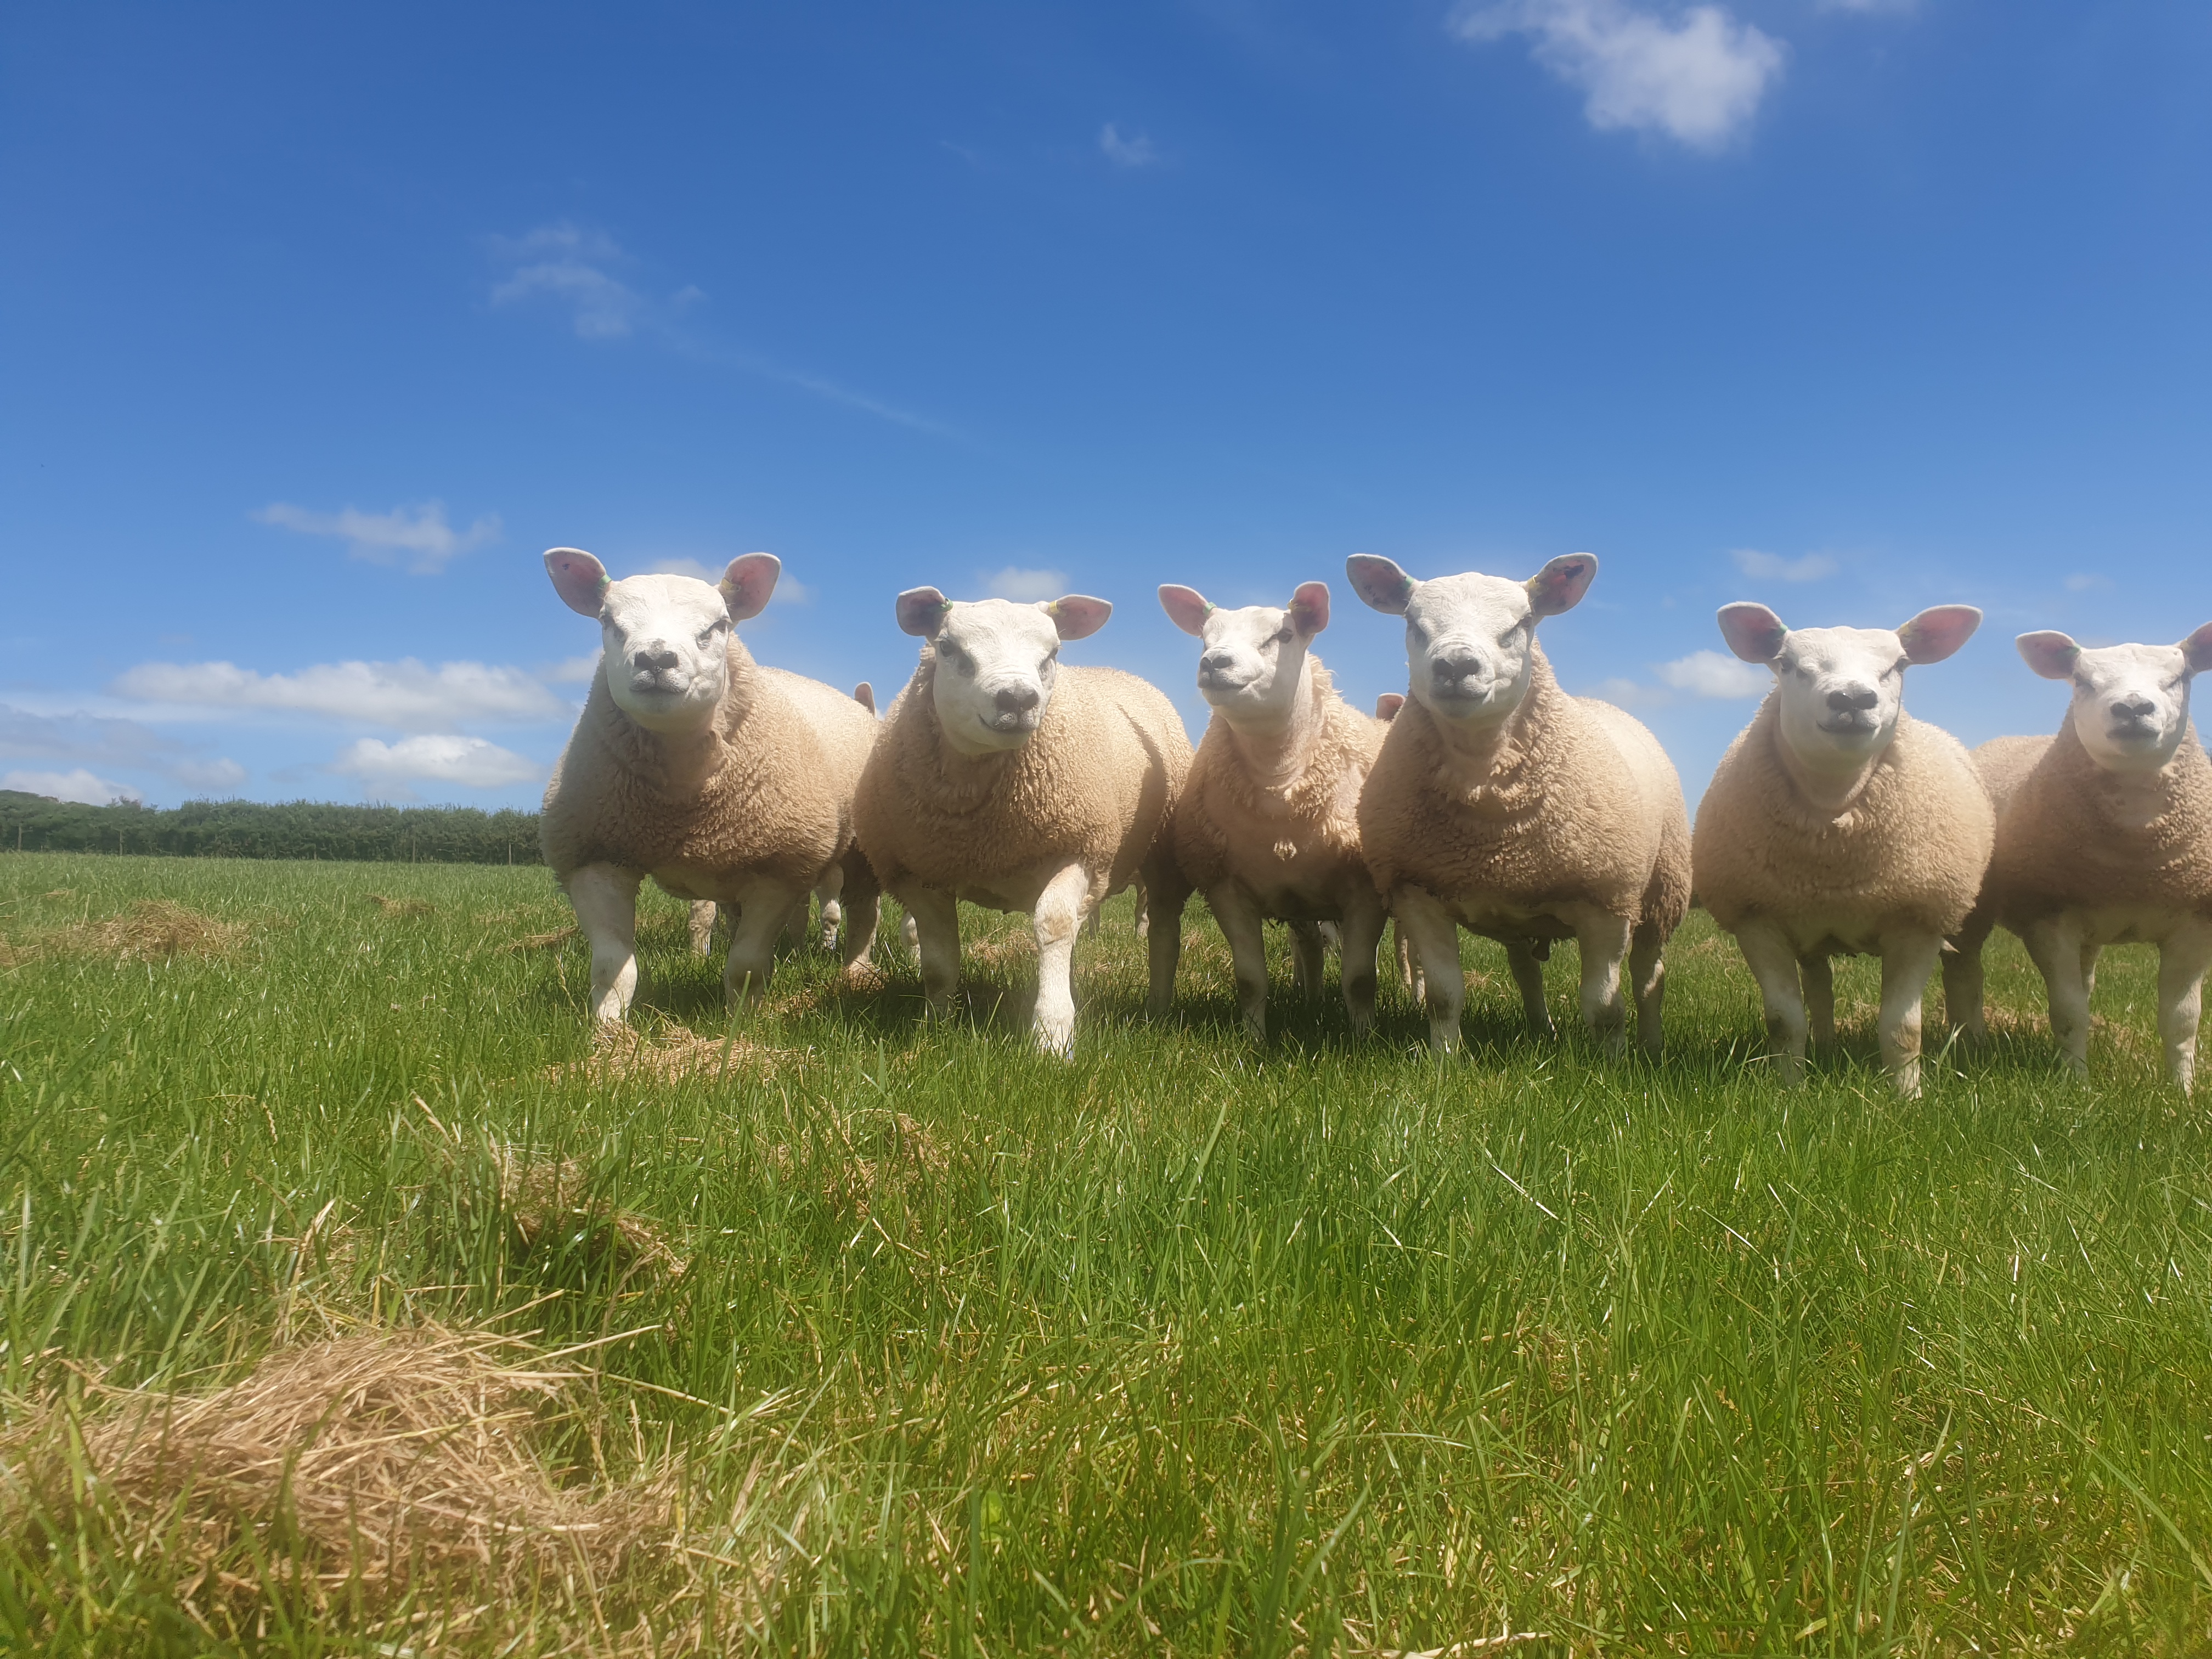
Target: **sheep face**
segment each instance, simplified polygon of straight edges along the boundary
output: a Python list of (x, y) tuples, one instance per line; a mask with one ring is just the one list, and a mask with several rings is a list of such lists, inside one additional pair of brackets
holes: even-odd
[(780, 561), (763, 553), (732, 560), (720, 586), (689, 577), (652, 574), (611, 582), (599, 560), (577, 550), (555, 548), (544, 556), (556, 590), (571, 608), (599, 621), (603, 639), (603, 669), (616, 706), (641, 726), (666, 734), (696, 730), (708, 726), (729, 690), (732, 629), (763, 607), (780, 573)]
[(1056, 682), (1060, 643), (1086, 636), (1103, 624), (1112, 608), (1107, 602), (1079, 595), (1028, 605), (997, 599), (971, 603), (951, 603), (933, 587), (902, 593), (896, 609), (902, 630), (931, 641), (936, 659), (931, 681), (933, 708), (947, 743), (960, 754), (976, 757), (1021, 749), (1037, 732)]
[(1310, 581), (1299, 586), (1288, 607), (1252, 606), (1232, 610), (1212, 605), (1193, 589), (1170, 585), (1160, 588), (1161, 605), (1177, 626), (1204, 641), (1196, 684), (1206, 701), (1239, 730), (1277, 730), (1291, 722), (1311, 641), (1328, 625), (1329, 597), (1326, 584)]
[(2115, 774), (2143, 774), (2162, 769), (2179, 746), (2189, 725), (2190, 682), (2195, 672), (2212, 664), (2212, 623), (2176, 647), (2129, 644), (2084, 649), (2062, 632), (2040, 632), (2021, 635), (2016, 645), (2031, 668), (2045, 678), (2071, 682), (2070, 718), (2077, 738), (2098, 765)]
[(1813, 774), (1847, 776), (1861, 772), (1885, 750), (1893, 736), (1901, 707), (1904, 670), (1911, 664), (1940, 661), (1957, 650), (1978, 627), (1981, 612), (1967, 606), (1933, 606), (1896, 630), (1840, 627), (1790, 629), (1764, 605), (1737, 603), (1719, 613), (1723, 636), (1739, 659), (1768, 665), (1777, 676), (1781, 740), (1798, 763)]
[(1577, 554), (1554, 559), (1525, 583), (1473, 572), (1417, 582), (1389, 559), (1356, 555), (1346, 564), (1354, 589), (1371, 608), (1406, 617), (1410, 695), (1436, 718), (1451, 727), (1478, 731), (1493, 728), (1509, 718), (1527, 695), (1533, 668), (1534, 628), (1539, 619), (1572, 608), (1587, 590), (1598, 564), (1593, 555)]

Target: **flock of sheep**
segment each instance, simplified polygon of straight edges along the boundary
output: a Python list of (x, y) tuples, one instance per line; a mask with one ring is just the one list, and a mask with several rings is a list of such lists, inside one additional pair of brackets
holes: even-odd
[(1401, 969), (1426, 1002), (1436, 1049), (1455, 1048), (1464, 996), (1458, 928), (1502, 942), (1533, 1031), (1551, 1036), (1541, 975), (1554, 940), (1577, 941), (1583, 1018), (1609, 1054), (1625, 1050), (1631, 1000), (1641, 1048), (1659, 1052), (1666, 943), (1696, 896), (1736, 940), (1760, 988), (1778, 1076), (1800, 1080), (1806, 1044), (1833, 1035), (1832, 956), (1865, 952), (1881, 958), (1881, 1051), (1900, 1094), (1919, 1092), (1922, 993), (1940, 958), (1952, 1024), (1983, 1034), (1981, 946), (1996, 925), (2018, 933), (2047, 982), (2054, 1038), (2075, 1073), (2086, 1074), (2089, 993), (2101, 947), (2138, 939), (2160, 947), (2158, 1026), (2170, 1079), (2191, 1089), (2203, 977), (2212, 961), (2212, 767), (2188, 720), (2189, 680), (2212, 662), (2212, 623), (2177, 646), (2083, 648), (2059, 633), (2023, 635), (2018, 647), (2035, 673), (2072, 683), (2072, 706), (2055, 737), (1998, 738), (1973, 752), (1901, 709), (1904, 670), (1952, 656), (1981, 621), (1971, 606), (1934, 606), (1895, 629), (1790, 629), (1761, 605), (1723, 607), (1720, 630), (1738, 658), (1771, 667), (1777, 687), (1722, 761), (1692, 830), (1677, 774), (1651, 732), (1619, 708), (1561, 690), (1534, 636), (1538, 622), (1577, 605), (1597, 570), (1590, 555), (1557, 557), (1525, 583), (1473, 573), (1417, 581), (1384, 557), (1350, 558), (1349, 582), (1369, 607), (1405, 619), (1410, 687), (1367, 716), (1344, 702), (1310, 646), (1329, 622), (1328, 587), (1306, 582), (1284, 607), (1221, 608), (1182, 586), (1159, 590), (1169, 618), (1202, 642), (1197, 684), (1214, 714), (1195, 753), (1169, 699), (1129, 673), (1059, 665), (1060, 645), (1097, 632), (1112, 610), (1103, 599), (957, 603), (926, 586), (897, 597), (899, 626), (924, 642), (914, 677), (879, 722), (866, 684), (852, 694), (754, 661), (734, 630), (769, 602), (781, 564), (764, 553), (735, 559), (719, 585), (670, 574), (611, 580), (589, 553), (555, 548), (545, 562), (562, 599), (602, 626), (604, 657), (544, 801), (544, 848), (591, 945), (592, 1016), (621, 1020), (635, 991), (635, 895), (645, 877), (694, 903), (694, 942), (703, 950), (716, 905), (735, 915), (724, 981), (733, 1005), (761, 994), (787, 926), (804, 927), (811, 894), (848, 970), (872, 948), (881, 892), (905, 907), (931, 1012), (950, 1014), (959, 988), (959, 900), (1032, 916), (1040, 969), (1033, 1030), (1048, 1052), (1073, 1048), (1071, 957), (1080, 929), (1109, 893), (1141, 886), (1153, 1015), (1169, 1011), (1188, 895), (1201, 892), (1227, 938), (1247, 1028), (1265, 1036), (1264, 921), (1291, 925), (1300, 982), (1318, 987), (1325, 927), (1340, 945), (1342, 990), (1355, 1032), (1370, 1027), (1384, 923), (1395, 921)]

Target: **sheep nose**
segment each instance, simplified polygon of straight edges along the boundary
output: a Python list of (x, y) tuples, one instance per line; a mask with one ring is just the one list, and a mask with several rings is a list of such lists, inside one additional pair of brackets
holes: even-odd
[(1224, 651), (1209, 651), (1202, 655), (1200, 665), (1200, 675), (1220, 675), (1230, 668), (1232, 659), (1231, 654)]
[(664, 643), (655, 642), (636, 651), (633, 656), (634, 664), (641, 668), (654, 670), (673, 669), (678, 662), (678, 653)]
[(2150, 698), (2139, 693), (2114, 701), (2113, 711), (2117, 716), (2135, 720), (2148, 720), (2155, 712), (2155, 704)]
[(1875, 707), (1878, 698), (1876, 691), (1871, 687), (1858, 685), (1831, 691), (1826, 698), (1831, 709), (1840, 713), (1848, 710), (1869, 710)]
[(995, 693), (994, 700), (997, 708), (1002, 712), (1009, 714), (1025, 714), (1037, 708), (1041, 702), (1041, 695), (1035, 687), (1024, 686), (1000, 690)]
[(1471, 652), (1462, 650), (1433, 659), (1431, 665), (1432, 676), (1439, 684), (1455, 685), (1480, 672), (1484, 666), (1480, 658)]

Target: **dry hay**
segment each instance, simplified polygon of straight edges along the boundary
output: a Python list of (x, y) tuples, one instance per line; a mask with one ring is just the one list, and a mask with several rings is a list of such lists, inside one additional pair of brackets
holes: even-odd
[(824, 1175), (822, 1193), (832, 1208), (865, 1220), (872, 1215), (878, 1196), (894, 1185), (904, 1189), (919, 1182), (940, 1178), (951, 1169), (951, 1158), (929, 1127), (904, 1113), (893, 1110), (866, 1110), (828, 1118), (829, 1139), (835, 1143), (818, 1160), (803, 1160), (791, 1145), (780, 1144), (769, 1148), (769, 1164), (787, 1181), (811, 1186), (809, 1172)]
[(72, 1535), (104, 1532), (133, 1558), (158, 1553), (179, 1602), (204, 1628), (242, 1630), (270, 1599), (297, 1600), (325, 1613), (386, 1607), (414, 1589), (436, 1602), (435, 1587), (457, 1581), (496, 1595), (578, 1577), (605, 1586), (648, 1545), (667, 1541), (669, 1506), (659, 1496), (633, 1491), (596, 1495), (558, 1484), (538, 1443), (578, 1372), (539, 1362), (515, 1339), (428, 1325), (417, 1329), (381, 1329), (272, 1353), (245, 1380), (206, 1395), (150, 1395), (92, 1386), (94, 1406), (52, 1404), (11, 1437), (5, 1523), (36, 1552), (76, 1548)]
[(664, 1021), (653, 1035), (620, 1022), (602, 1023), (593, 1033), (591, 1054), (583, 1060), (548, 1066), (544, 1074), (549, 1080), (630, 1081), (644, 1079), (670, 1083), (701, 1077), (717, 1079), (732, 1076), (771, 1079), (781, 1066), (805, 1060), (805, 1051), (765, 1046), (734, 1032), (720, 1038), (696, 1033), (674, 1021)]
[(427, 901), (417, 899), (393, 898), (377, 893), (370, 893), (367, 896), (385, 916), (412, 917), (434, 915), (437, 907)]
[(46, 952), (111, 957), (119, 961), (167, 961), (180, 956), (206, 957), (222, 955), (238, 946), (248, 932), (243, 925), (219, 921), (169, 900), (148, 899), (137, 902), (127, 913), (99, 921), (76, 923), (39, 935), (6, 951), (11, 966)]
[(508, 943), (501, 948), (507, 952), (516, 953), (537, 950), (557, 948), (578, 935), (579, 928), (573, 925), (542, 933), (531, 934)]
[(649, 1221), (596, 1200), (586, 1168), (576, 1160), (530, 1158), (505, 1148), (495, 1152), (501, 1206), (525, 1254), (561, 1240), (613, 1261), (625, 1281), (641, 1270), (671, 1278), (681, 1276), (688, 1265)]

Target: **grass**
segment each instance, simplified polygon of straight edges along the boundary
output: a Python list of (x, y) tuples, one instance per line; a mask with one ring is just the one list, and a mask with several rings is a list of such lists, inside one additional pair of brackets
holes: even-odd
[[(715, 969), (685, 955), (679, 908), (652, 902), (632, 1036), (595, 1047), (581, 1016), (586, 957), (544, 872), (28, 855), (0, 860), (0, 1644), (51, 1654), (1023, 1653), (2198, 1653), (2212, 1650), (2212, 1154), (2200, 1115), (2158, 1082), (2149, 954), (2108, 952), (2086, 1088), (2055, 1066), (2032, 973), (2008, 940), (1991, 953), (2000, 1035), (1986, 1054), (1944, 1050), (1917, 1103), (1891, 1098), (1874, 1054), (1872, 964), (1838, 972), (1842, 1045), (1793, 1096), (1767, 1080), (1756, 994), (1731, 945), (1696, 915), (1672, 948), (1668, 1059), (1656, 1066), (1522, 1039), (1501, 952), (1470, 940), (1469, 1059), (1432, 1062), (1420, 1012), (1389, 989), (1375, 1042), (1351, 1045), (1340, 1005), (1300, 1009), (1277, 963), (1285, 1037), (1264, 1051), (1241, 1040), (1223, 943), (1194, 905), (1177, 1020), (1143, 1021), (1141, 950), (1125, 899), (1078, 952), (1079, 1058), (1063, 1066), (1029, 1053), (1022, 1028), (1033, 960), (1006, 920), (971, 917), (970, 1021), (924, 1028), (916, 976), (888, 953), (880, 989), (843, 989), (818, 951), (788, 957), (759, 1018), (726, 1021)], [(269, 1398), (383, 1341), (397, 1358), (471, 1341), (528, 1388), (429, 1410), (358, 1389), (261, 1442), (232, 1422), (222, 1466), (182, 1450), (227, 1401)], [(328, 1536), (337, 1437), (467, 1449), (494, 1516), (398, 1528), (377, 1493), (421, 1488), (419, 1468), (340, 1490), (385, 1552)], [(1551, 970), (1560, 1023), (1572, 1012), (1571, 951)]]

